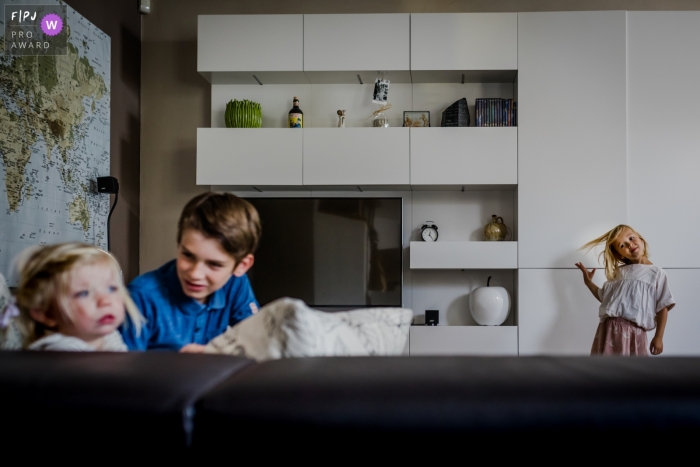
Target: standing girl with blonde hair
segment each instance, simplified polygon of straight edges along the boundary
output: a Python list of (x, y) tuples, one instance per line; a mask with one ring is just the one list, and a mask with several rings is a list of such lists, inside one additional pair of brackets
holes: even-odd
[(29, 249), (22, 253), (17, 262), (19, 277), (16, 301), (5, 309), (1, 321), (6, 327), (10, 319), (15, 319), (24, 340), (24, 347), (33, 350), (88, 351), (128, 351), (117, 328), (125, 321), (125, 311), (138, 332), (144, 319), (130, 298), (123, 284), (119, 267), (115, 259), (108, 253), (93, 246), (79, 243), (65, 243)]
[(647, 242), (632, 228), (626, 225), (619, 225), (581, 247), (589, 250), (604, 243), (605, 247), (602, 254), (607, 281), (600, 288), (592, 282), (596, 269), (589, 271), (580, 263), (575, 264), (583, 273), (584, 283), (601, 304), (599, 309), (600, 323), (597, 329), (590, 355), (648, 355), (646, 331), (657, 329), (649, 347), (651, 354), (657, 355), (663, 352), (663, 337), (668, 313), (675, 305), (665, 272), (649, 260), (649, 248)]

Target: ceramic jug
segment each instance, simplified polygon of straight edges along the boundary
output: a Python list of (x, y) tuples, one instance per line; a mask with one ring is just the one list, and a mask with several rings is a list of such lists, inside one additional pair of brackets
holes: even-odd
[(507, 228), (503, 221), (502, 217), (494, 215), (492, 215), (492, 221), (484, 227), (484, 236), (485, 240), (490, 241), (501, 241), (505, 239), (507, 232)]

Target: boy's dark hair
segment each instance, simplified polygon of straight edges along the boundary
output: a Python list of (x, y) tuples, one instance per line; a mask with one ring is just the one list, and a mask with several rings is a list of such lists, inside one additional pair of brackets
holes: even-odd
[(261, 234), (261, 228), (259, 216), (255, 208), (248, 202), (230, 193), (222, 193), (208, 192), (199, 195), (189, 201), (183, 210), (178, 223), (178, 233), (177, 237), (178, 245), (181, 241), (184, 230), (193, 229), (198, 231), (208, 238), (216, 239), (227, 253), (231, 255), (238, 264), (246, 255), (255, 253)]

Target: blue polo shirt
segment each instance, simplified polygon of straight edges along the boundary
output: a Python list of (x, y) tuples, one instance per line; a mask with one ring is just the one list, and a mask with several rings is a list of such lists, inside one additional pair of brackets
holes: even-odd
[(232, 276), (225, 285), (210, 296), (206, 304), (202, 304), (184, 294), (176, 272), (176, 261), (172, 260), (158, 269), (135, 278), (127, 287), (134, 302), (147, 321), (142, 327), (140, 335), (136, 336), (135, 327), (128, 322), (119, 329), (129, 350), (146, 350), (150, 349), (177, 350), (190, 343), (205, 344), (231, 326), (250, 316), (259, 306), (246, 275), (239, 277)]

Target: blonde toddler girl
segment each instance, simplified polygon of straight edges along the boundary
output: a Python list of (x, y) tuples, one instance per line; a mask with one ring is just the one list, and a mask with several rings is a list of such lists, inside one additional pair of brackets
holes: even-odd
[(111, 255), (93, 246), (77, 243), (65, 243), (35, 248), (23, 253), (17, 263), (20, 278), (15, 303), (6, 308), (2, 322), (7, 323), (10, 316), (14, 318), (24, 340), (23, 346), (31, 350), (94, 351), (124, 351), (128, 350), (117, 328), (124, 322), (125, 311), (135, 327), (140, 328), (143, 318), (130, 298), (122, 282), (120, 270), (116, 261)]
[(584, 283), (601, 304), (599, 309), (600, 323), (597, 329), (590, 355), (648, 355), (647, 346), (647, 331), (657, 329), (648, 350), (654, 355), (662, 354), (663, 348), (663, 337), (668, 313), (675, 305), (665, 272), (649, 260), (649, 247), (643, 237), (626, 224), (618, 226), (581, 247), (589, 250), (600, 244), (606, 244), (602, 254), (607, 282), (600, 288), (592, 282), (596, 269), (589, 271), (580, 263), (575, 264), (583, 273)]

